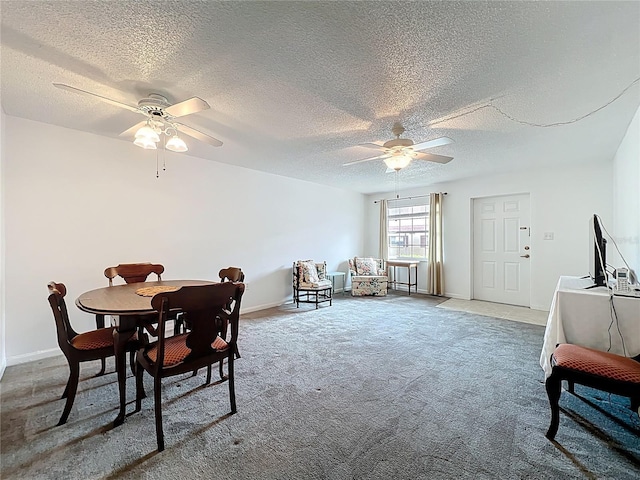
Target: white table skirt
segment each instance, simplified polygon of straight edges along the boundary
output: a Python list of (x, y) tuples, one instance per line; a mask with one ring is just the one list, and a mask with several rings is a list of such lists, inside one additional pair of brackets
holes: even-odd
[[(632, 357), (640, 354), (640, 298), (613, 296), (612, 301), (607, 287), (585, 288), (593, 284), (591, 280), (577, 277), (561, 276), (556, 287), (547, 322), (540, 360), (540, 364), (548, 377), (551, 372), (550, 356), (558, 343), (570, 343)], [(613, 311), (613, 306), (617, 315), (617, 325)]]

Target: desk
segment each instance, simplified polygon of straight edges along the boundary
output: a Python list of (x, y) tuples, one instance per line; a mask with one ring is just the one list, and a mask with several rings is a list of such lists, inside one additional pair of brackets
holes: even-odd
[(341, 277), (342, 279), (342, 295), (344, 296), (346, 277), (346, 276), (345, 272), (340, 272), (334, 271), (336, 272), (329, 272), (325, 275), (331, 280), (332, 284), (333, 293), (335, 293), (335, 278), (337, 277)]
[(137, 290), (144, 287), (167, 286), (189, 286), (211, 284), (216, 282), (196, 280), (174, 280), (170, 281), (158, 281), (126, 284), (101, 288), (83, 293), (76, 300), (76, 305), (80, 310), (97, 315), (110, 315), (119, 316), (114, 333), (114, 341), (115, 359), (120, 399), (120, 406), (118, 415), (114, 421), (114, 426), (122, 425), (126, 411), (126, 357), (125, 346), (127, 342), (133, 335), (142, 318), (146, 315), (157, 313), (151, 306), (151, 297), (146, 297), (136, 294)]
[[(409, 294), (410, 295), (412, 285), (415, 289), (416, 294), (417, 292), (417, 272), (418, 262), (408, 261), (402, 261), (390, 260), (386, 262), (387, 267), (393, 267), (393, 279), (389, 280), (389, 284), (392, 284), (394, 289), (395, 289), (397, 285), (407, 285)], [(408, 274), (408, 282), (401, 282), (397, 281), (396, 272), (396, 267), (402, 267), (407, 268)], [(411, 282), (411, 270), (413, 267), (415, 270), (415, 274), (414, 283)]]
[[(550, 357), (557, 343), (569, 343), (618, 354), (632, 357), (640, 354), (640, 299), (620, 296), (614, 296), (611, 302), (607, 287), (585, 288), (593, 284), (592, 280), (575, 277), (561, 276), (556, 287), (547, 322), (540, 360), (540, 364), (548, 378), (551, 372)], [(611, 303), (617, 313), (618, 322), (612, 321)], [(621, 335), (624, 340), (625, 349), (623, 349)]]

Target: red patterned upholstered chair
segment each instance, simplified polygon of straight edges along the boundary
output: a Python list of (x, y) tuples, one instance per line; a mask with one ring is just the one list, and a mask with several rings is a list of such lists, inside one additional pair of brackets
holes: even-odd
[[(79, 376), (80, 363), (100, 359), (103, 363), (106, 358), (114, 355), (113, 327), (107, 328), (99, 328), (95, 330), (82, 333), (77, 333), (71, 326), (64, 298), (66, 294), (66, 286), (61, 283), (50, 282), (47, 287), (50, 293), (48, 300), (53, 312), (56, 325), (58, 344), (68, 361), (70, 373), (62, 398), (66, 398), (65, 406), (58, 425), (66, 423), (76, 395)], [(134, 337), (127, 348), (128, 351), (134, 351), (137, 346), (137, 341)]]
[(561, 385), (563, 380), (568, 381), (568, 392), (573, 393), (575, 383), (587, 386), (614, 394), (630, 398), (632, 410), (637, 411), (640, 406), (640, 357), (631, 358), (576, 345), (570, 344), (558, 344), (551, 357), (552, 372), (546, 381), (546, 388), (551, 409), (551, 422), (546, 435), (550, 440), (554, 440), (559, 424), (559, 401), (561, 393)]
[[(141, 401), (144, 395), (143, 382), (143, 371), (147, 371), (154, 379), (154, 395), (156, 430), (158, 450), (162, 451), (164, 447), (162, 416), (161, 379), (167, 377), (194, 371), (207, 366), (206, 384), (210, 384), (212, 363), (227, 361), (227, 375), (222, 379), (228, 381), (231, 409), (231, 413), (236, 413), (236, 406), (234, 384), (234, 362), (237, 343), (240, 305), (245, 288), (244, 283), (223, 282), (207, 285), (184, 287), (172, 292), (159, 293), (152, 298), (152, 307), (159, 312), (157, 330), (150, 326), (145, 326), (153, 336), (158, 336), (157, 341), (142, 346), (136, 353), (136, 411), (141, 410)], [(168, 319), (168, 314), (173, 308), (184, 312), (189, 323), (188, 333), (165, 337), (165, 324)], [(227, 338), (221, 338), (223, 324), (216, 320), (220, 317), (226, 318), (231, 331)]]

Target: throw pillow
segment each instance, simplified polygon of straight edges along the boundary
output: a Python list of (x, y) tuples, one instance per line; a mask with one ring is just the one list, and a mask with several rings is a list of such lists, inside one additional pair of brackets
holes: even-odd
[(319, 281), (319, 277), (315, 263), (312, 261), (299, 261), (300, 276), (299, 277), (302, 283), (315, 283)]
[(356, 258), (356, 270), (358, 275), (367, 276), (376, 276), (378, 273), (378, 265), (376, 261), (372, 258)]

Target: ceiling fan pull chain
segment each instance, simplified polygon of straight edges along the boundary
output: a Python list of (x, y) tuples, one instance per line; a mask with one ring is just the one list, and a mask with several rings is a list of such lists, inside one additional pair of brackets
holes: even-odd
[(158, 156), (159, 154), (157, 149), (156, 151), (156, 178), (159, 178), (159, 174), (158, 161)]
[(163, 171), (166, 171), (166, 137), (165, 139), (165, 148), (163, 150)]

